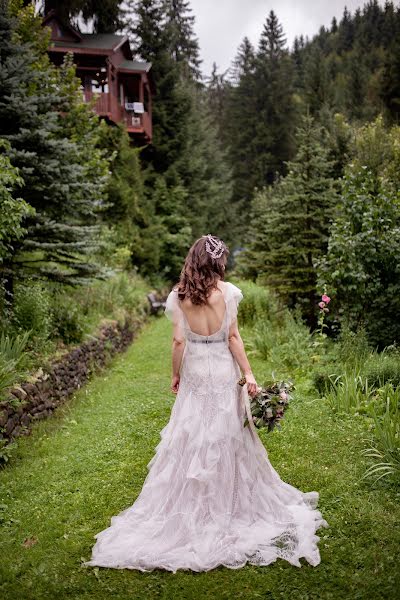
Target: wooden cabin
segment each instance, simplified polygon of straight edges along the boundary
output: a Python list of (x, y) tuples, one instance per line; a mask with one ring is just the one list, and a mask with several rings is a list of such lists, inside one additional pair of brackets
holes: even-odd
[(127, 36), (112, 34), (95, 34), (81, 33), (69, 24), (62, 23), (54, 11), (50, 11), (43, 20), (43, 25), (51, 28), (51, 43), (48, 51), (50, 58), (55, 65), (60, 66), (66, 53), (73, 52), (77, 76), (82, 80), (82, 90), (85, 100), (89, 101), (95, 96), (95, 109), (98, 115), (104, 118), (110, 123), (124, 123), (130, 136), (139, 144), (149, 143), (152, 139), (152, 94), (154, 87), (151, 75), (151, 63), (134, 60), (132, 54)]

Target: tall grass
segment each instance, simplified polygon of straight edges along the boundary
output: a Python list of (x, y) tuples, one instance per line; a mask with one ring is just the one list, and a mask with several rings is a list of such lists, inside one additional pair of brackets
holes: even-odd
[(15, 381), (25, 373), (25, 356), (24, 352), (31, 332), (28, 331), (13, 338), (3, 332), (0, 336), (0, 400), (7, 389)]
[(335, 376), (335, 375), (330, 376), (324, 395), (333, 412), (338, 413), (345, 413), (366, 412), (368, 405), (372, 400), (375, 389), (369, 385), (368, 379), (364, 377), (355, 369), (352, 371), (347, 371), (342, 375)]
[(373, 438), (368, 440), (369, 446), (363, 452), (364, 455), (372, 459), (373, 463), (367, 470), (364, 477), (372, 477), (377, 481), (383, 478), (389, 478), (400, 482), (400, 386), (394, 387), (389, 383), (377, 391), (377, 401), (368, 408), (374, 424)]
[(239, 306), (239, 323), (252, 329), (247, 345), (250, 354), (256, 354), (267, 361), (272, 368), (292, 374), (293, 370), (308, 370), (313, 351), (308, 327), (304, 324), (299, 313), (290, 311), (280, 303), (276, 295), (269, 289), (251, 282), (244, 282), (240, 281), (236, 284), (242, 289), (244, 297)]

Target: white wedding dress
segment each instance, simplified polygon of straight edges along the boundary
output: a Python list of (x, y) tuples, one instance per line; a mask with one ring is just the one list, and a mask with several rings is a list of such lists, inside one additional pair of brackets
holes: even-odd
[(84, 565), (148, 571), (159, 568), (175, 572), (180, 568), (195, 571), (208, 571), (220, 565), (234, 569), (242, 567), (246, 564), (267, 565), (281, 558), (301, 568), (300, 557), (315, 567), (320, 561), (317, 528), (328, 525), (317, 508), (319, 494), (315, 491), (304, 493), (282, 480), (269, 461), (268, 455), (254, 427), (243, 426), (248, 405), (246, 386), (239, 387), (240, 370), (228, 346), (228, 326), (236, 318), (238, 302), (243, 298), (240, 289), (230, 283), (224, 283), (225, 315), (220, 330), (209, 336), (192, 333), (174, 290), (169, 295), (165, 312), (167, 317), (180, 323), (186, 338), (179, 388), (168, 423), (160, 432), (161, 439), (147, 467), (148, 472), (141, 491), (133, 505), (111, 519), (111, 526), (94, 536), (97, 540), (92, 550), (92, 558)]

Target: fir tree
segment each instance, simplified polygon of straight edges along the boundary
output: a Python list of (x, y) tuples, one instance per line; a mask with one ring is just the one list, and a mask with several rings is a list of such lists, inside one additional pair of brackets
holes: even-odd
[(292, 141), (292, 134), (296, 116), (293, 94), (293, 65), (285, 46), (285, 40), (282, 28), (272, 10), (268, 17), (261, 36), (256, 60), (255, 77), (257, 84), (255, 88), (255, 109), (258, 121), (254, 133), (254, 142), (251, 149), (254, 157), (253, 167), (256, 185), (260, 187), (273, 182), (278, 174), (284, 172), (284, 162), (291, 158), (293, 152)]
[(188, 121), (191, 108), (191, 101), (185, 85), (181, 80), (179, 68), (173, 59), (170, 49), (170, 41), (167, 33), (165, 7), (159, 0), (139, 0), (134, 3), (135, 19), (131, 24), (131, 30), (135, 37), (135, 49), (142, 59), (152, 62), (152, 72), (155, 84), (155, 93), (153, 99), (153, 138), (152, 143), (142, 154), (144, 160), (152, 165), (155, 171), (161, 173), (167, 173), (186, 150)]
[(0, 60), (0, 136), (8, 140), (10, 147), (9, 155), (12, 165), (17, 168), (25, 184), (18, 192), (25, 202), (36, 210), (22, 221), (26, 234), (12, 242), (13, 253), (3, 267), (7, 273), (5, 285), (11, 295), (13, 278), (31, 276), (76, 284), (85, 282), (88, 278), (104, 274), (100, 266), (88, 258), (98, 248), (96, 215), (104, 200), (104, 186), (107, 179), (107, 161), (103, 159), (101, 150), (96, 147), (98, 118), (83, 101), (73, 67), (68, 62), (60, 72), (50, 64), (46, 53), (48, 38), (42, 27), (40, 18), (34, 16), (32, 7), (25, 8), (13, 20), (6, 6), (8, 12), (0, 19), (0, 38), (3, 42)]
[(195, 18), (191, 13), (190, 5), (188, 0), (164, 0), (165, 4), (166, 20), (166, 26), (168, 34), (170, 50), (175, 63), (180, 67), (181, 74), (184, 79), (193, 79), (199, 82), (202, 78), (200, 67), (201, 61), (199, 54), (199, 44), (194, 32), (194, 24)]
[[(68, 23), (80, 14), (86, 22), (92, 20), (94, 33), (112, 33), (123, 28), (124, 24), (125, 11), (120, 0), (103, 0), (100, 2), (97, 0), (45, 0), (44, 5), (44, 14), (46, 15), (50, 10), (54, 10), (60, 19)], [(74, 23), (76, 27), (79, 23)]]
[(253, 216), (250, 228), (248, 246), (240, 260), (241, 268), (253, 275), (256, 268), (259, 280), (272, 287), (292, 307), (299, 303), (310, 326), (316, 326), (316, 286), (317, 276), (314, 261), (323, 254), (327, 247), (329, 230), (335, 198), (334, 181), (331, 176), (332, 165), (329, 160), (323, 132), (314, 122), (310, 116), (305, 116), (297, 132), (297, 153), (295, 159), (287, 163), (288, 175), (271, 188), (257, 193), (253, 206)]
[(254, 165), (255, 161), (254, 145), (254, 132), (258, 122), (259, 116), (256, 110), (256, 95), (257, 83), (255, 75), (255, 51), (248, 38), (244, 38), (239, 48), (231, 69), (232, 85), (227, 94), (226, 109), (226, 114), (222, 122), (228, 147), (228, 157), (232, 169), (233, 185), (232, 199), (239, 211), (250, 202), (256, 182)]
[(231, 175), (226, 156), (222, 150), (218, 136), (218, 132), (208, 105), (205, 91), (199, 89), (192, 85), (191, 89), (193, 109), (191, 115), (189, 124), (187, 152), (183, 155), (178, 165), (178, 169), (188, 193), (185, 213), (189, 215), (193, 231), (193, 235), (197, 237), (207, 232), (211, 231), (227, 240), (230, 235), (230, 229), (234, 221), (234, 209), (230, 206), (231, 196)]

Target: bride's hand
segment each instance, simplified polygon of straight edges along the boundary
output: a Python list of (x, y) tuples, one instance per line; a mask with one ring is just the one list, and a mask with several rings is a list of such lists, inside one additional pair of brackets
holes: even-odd
[(171, 391), (175, 394), (177, 394), (179, 389), (180, 376), (179, 375), (175, 375), (172, 377), (171, 386)]
[(254, 396), (257, 394), (258, 390), (258, 386), (256, 381), (252, 373), (247, 373), (246, 375), (245, 373), (247, 387), (248, 393), (250, 396)]

